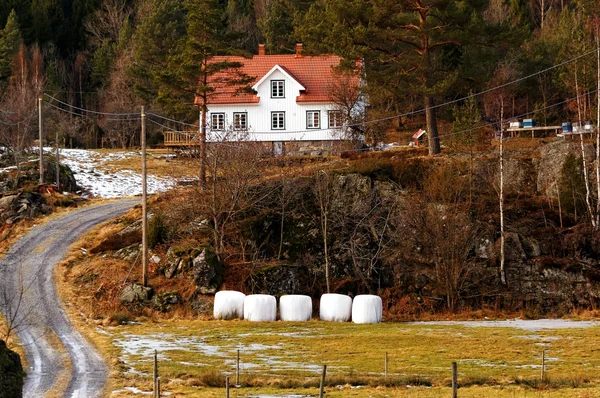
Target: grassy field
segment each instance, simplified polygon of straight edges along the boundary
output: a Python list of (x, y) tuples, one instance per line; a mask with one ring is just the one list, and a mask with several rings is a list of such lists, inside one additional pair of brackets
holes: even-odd
[[(173, 322), (132, 324), (115, 327), (96, 326), (92, 337), (112, 362), (111, 383), (112, 396), (128, 396), (133, 388), (150, 392), (153, 354), (157, 350), (164, 389), (174, 396), (223, 396), (224, 377), (229, 374), (234, 380), (237, 350), (240, 350), (241, 388), (233, 391), (232, 396), (247, 397), (262, 394), (281, 396), (288, 394), (317, 395), (322, 363), (327, 365), (327, 395), (331, 397), (448, 397), (452, 361), (458, 362), (461, 397), (600, 397), (600, 355), (600, 328), (547, 330), (534, 332), (518, 329), (399, 323), (385, 323), (377, 325), (342, 324), (313, 321), (306, 323), (252, 323), (244, 321), (177, 321)], [(539, 383), (542, 350), (546, 351), (546, 384)], [(389, 375), (384, 377), (384, 359), (387, 351), (389, 359)]]

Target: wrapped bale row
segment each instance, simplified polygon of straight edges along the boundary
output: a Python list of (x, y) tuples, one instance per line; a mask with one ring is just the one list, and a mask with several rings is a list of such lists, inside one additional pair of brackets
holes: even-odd
[[(275, 321), (277, 316), (277, 301), (274, 296), (258, 294), (247, 296), (240, 292), (232, 291), (220, 291), (215, 295), (214, 314), (215, 319), (245, 319), (251, 321)], [(346, 322), (351, 320), (355, 323), (379, 323), (382, 319), (382, 301), (380, 297), (373, 295), (358, 295), (353, 300), (349, 296), (338, 294), (325, 294), (321, 296), (320, 309), (320, 319), (325, 321)], [(285, 321), (309, 321), (312, 316), (312, 300), (309, 296), (299, 295), (289, 295), (280, 297), (280, 320)]]
[[(245, 319), (251, 321), (276, 321), (277, 305), (275, 296), (258, 294), (254, 295), (246, 295), (240, 292), (234, 291), (218, 291), (215, 296), (213, 314), (215, 319), (221, 319), (225, 320), (236, 319)], [(312, 300), (309, 296), (297, 295), (289, 295), (280, 297), (280, 319), (286, 321), (307, 321), (311, 319), (312, 315)]]
[(320, 319), (325, 321), (346, 322), (351, 320), (355, 323), (361, 324), (380, 323), (382, 319), (382, 301), (380, 297), (375, 295), (357, 295), (353, 300), (348, 296), (337, 294), (325, 294), (321, 296), (320, 309)]

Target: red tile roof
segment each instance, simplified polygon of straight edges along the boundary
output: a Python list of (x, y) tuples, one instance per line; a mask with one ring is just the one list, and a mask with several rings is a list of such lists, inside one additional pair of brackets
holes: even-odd
[[(289, 55), (254, 55), (251, 59), (237, 56), (221, 56), (212, 58), (211, 62), (239, 62), (243, 64), (242, 68), (220, 72), (210, 77), (210, 83), (215, 89), (208, 99), (209, 104), (227, 104), (258, 103), (260, 99), (255, 94), (241, 91), (241, 87), (232, 87), (223, 81), (238, 74), (245, 74), (254, 80), (247, 86), (252, 86), (265, 76), (277, 64), (307, 89), (296, 98), (296, 102), (331, 102), (328, 91), (330, 87), (330, 83), (334, 78), (334, 68), (339, 65), (342, 58), (334, 55), (308, 56), (298, 56), (291, 54)], [(355, 81), (357, 86), (359, 78), (357, 73)]]

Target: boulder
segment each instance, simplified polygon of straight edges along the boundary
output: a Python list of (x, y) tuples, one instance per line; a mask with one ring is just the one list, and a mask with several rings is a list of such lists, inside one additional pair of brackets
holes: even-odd
[(171, 246), (167, 252), (165, 261), (165, 265), (162, 269), (164, 274), (166, 278), (170, 279), (175, 276), (180, 269), (183, 259), (179, 257), (175, 250)]
[(19, 355), (12, 350), (8, 349), (4, 341), (0, 339), (0, 397), (21, 398), (25, 375)]
[(212, 294), (216, 293), (222, 281), (223, 273), (223, 268), (217, 259), (213, 251), (208, 247), (204, 247), (192, 261), (194, 281), (197, 287), (197, 292), (204, 294)]
[(0, 210), (7, 210), (10, 208), (17, 197), (17, 195), (10, 195), (0, 198)]
[(153, 289), (150, 287), (145, 287), (135, 283), (126, 286), (121, 292), (119, 297), (121, 304), (130, 304), (149, 301), (153, 294)]
[(213, 303), (209, 296), (199, 295), (193, 299), (190, 304), (190, 307), (200, 315), (208, 316), (212, 315), (213, 311)]
[[(540, 158), (538, 164), (537, 189), (540, 193), (552, 196), (558, 196), (558, 191), (557, 185), (560, 178), (562, 167), (567, 157), (571, 154), (580, 159), (581, 155), (581, 148), (579, 143), (575, 141), (564, 141), (555, 141), (541, 147), (540, 151)], [(595, 158), (595, 152), (593, 144), (588, 143), (584, 145), (584, 150), (588, 166), (592, 165)]]
[(311, 279), (308, 268), (286, 263), (266, 266), (254, 272), (251, 278), (248, 278), (248, 286), (254, 294), (260, 293), (265, 294), (311, 294)]
[(178, 292), (165, 292), (167, 293), (162, 293), (154, 295), (152, 301), (155, 308), (159, 311), (164, 312), (168, 312), (172, 306), (178, 304), (182, 301), (181, 297)]
[[(513, 232), (505, 232), (505, 261), (510, 262), (521, 262), (527, 258), (518, 234)], [(499, 257), (501, 240), (499, 238), (496, 242), (496, 251)]]
[(136, 260), (140, 255), (142, 249), (140, 244), (134, 244), (120, 249), (113, 254), (113, 257), (120, 258), (126, 261), (132, 262)]
[(533, 258), (541, 256), (541, 249), (540, 245), (536, 239), (529, 237), (521, 237), (521, 244), (525, 254), (529, 258)]

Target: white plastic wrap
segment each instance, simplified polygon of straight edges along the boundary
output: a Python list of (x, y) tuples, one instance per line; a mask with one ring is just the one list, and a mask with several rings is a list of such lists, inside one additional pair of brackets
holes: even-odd
[(249, 295), (245, 297), (244, 304), (244, 317), (246, 320), (259, 322), (262, 321), (276, 321), (277, 304), (275, 296), (267, 295), (257, 294), (255, 295)]
[(239, 319), (243, 319), (244, 315), (244, 302), (246, 295), (240, 292), (223, 290), (216, 293), (214, 301), (214, 309), (213, 314), (215, 319), (222, 319), (226, 320), (238, 318)]
[(382, 300), (379, 296), (373, 295), (356, 295), (353, 301), (352, 308), (352, 322), (359, 324), (363, 324), (380, 323), (382, 319)]
[(320, 302), (320, 319), (326, 321), (346, 322), (351, 320), (352, 306), (352, 298), (348, 296), (339, 294), (322, 294)]
[(312, 315), (312, 300), (309, 296), (303, 295), (285, 295), (280, 297), (279, 305), (280, 315), (280, 319), (283, 321), (307, 321), (311, 319)]

